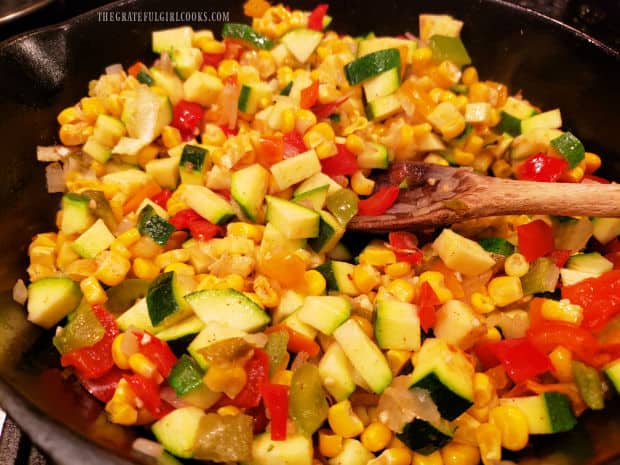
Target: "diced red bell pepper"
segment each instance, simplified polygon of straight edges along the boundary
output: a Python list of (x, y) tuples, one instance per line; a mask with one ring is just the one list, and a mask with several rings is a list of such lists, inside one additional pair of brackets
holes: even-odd
[(181, 100), (174, 105), (173, 110), (173, 117), (171, 125), (179, 130), (184, 141), (191, 139), (199, 133), (199, 126), (202, 120), (204, 111), (203, 107), (197, 103)]
[(337, 148), (337, 153), (335, 155), (321, 160), (322, 172), (330, 176), (347, 175), (353, 175), (358, 169), (357, 157), (352, 152), (348, 150), (344, 144), (336, 144)]
[(286, 385), (266, 383), (261, 386), (261, 392), (266, 408), (269, 413), (271, 421), (271, 426), (270, 431), (272, 440), (276, 441), (285, 440), (287, 436), (288, 402), (289, 389)]
[(315, 80), (307, 87), (301, 90), (300, 97), (300, 107), (303, 109), (310, 109), (317, 101), (319, 93), (319, 82)]
[(436, 294), (429, 283), (425, 281), (420, 287), (420, 294), (418, 300), (418, 314), (420, 321), (420, 325), (424, 332), (428, 332), (433, 327), (436, 322), (436, 307), (440, 305), (440, 301)]
[(390, 232), (388, 236), (390, 247), (395, 254), (398, 261), (406, 262), (414, 265), (419, 265), (422, 261), (423, 255), (421, 250), (417, 246), (417, 239), (414, 234), (404, 231)]
[(554, 262), (557, 267), (562, 268), (570, 256), (572, 251), (566, 250), (556, 249), (550, 253), (549, 258)]
[(136, 79), (139, 72), (147, 69), (145, 65), (140, 61), (138, 61), (128, 68), (128, 74)]
[(265, 135), (260, 137), (256, 152), (256, 161), (264, 167), (268, 169), (274, 164), (282, 160), (284, 155), (284, 141), (282, 136), (276, 135)]
[(226, 38), (224, 40), (225, 46), (225, 50), (224, 54), (225, 58), (229, 59), (238, 60), (240, 56), (243, 51), (243, 46), (238, 42), (232, 39)]
[(348, 99), (348, 95), (336, 100), (336, 101), (324, 104), (315, 104), (310, 110), (316, 115), (317, 119), (321, 119), (329, 117), (338, 107)]
[(238, 134), (238, 130), (239, 130), (237, 127), (230, 129), (227, 124), (226, 126), (225, 124), (219, 126), (227, 137), (233, 136)]
[(611, 241), (607, 243), (604, 247), (603, 251), (605, 254), (609, 253), (620, 252), (620, 239), (616, 238)]
[(224, 403), (241, 408), (250, 408), (258, 406), (262, 397), (261, 392), (261, 386), (268, 381), (269, 367), (269, 361), (268, 356), (262, 349), (255, 349), (252, 357), (245, 363), (244, 367), (247, 377), (247, 381), (242, 391), (238, 393), (234, 399), (224, 399)]
[(487, 363), (491, 360), (491, 356), (494, 356), (499, 363), (501, 363), (509, 377), (516, 383), (518, 383), (549, 371), (553, 371), (553, 366), (548, 356), (539, 350), (526, 338), (518, 338), (486, 343), (476, 346), (475, 351), (479, 358)]
[(220, 63), (225, 57), (225, 52), (223, 53), (209, 53), (203, 52), (202, 57), (203, 57), (203, 61), (202, 65), (205, 66), (212, 66), (217, 69)]
[(580, 183), (595, 183), (608, 184), (611, 182), (610, 181), (602, 177), (596, 175), (590, 174), (585, 174), (582, 179)]
[(101, 377), (114, 367), (111, 349), (113, 340), (119, 333), (119, 328), (113, 315), (100, 305), (95, 305), (91, 308), (103, 326), (105, 332), (102, 338), (95, 345), (80, 348), (68, 352), (61, 357), (61, 365), (64, 367), (73, 366), (78, 376), (84, 379), (93, 379)]
[(613, 269), (616, 270), (620, 270), (620, 252), (611, 252), (606, 254), (605, 253), (604, 257), (609, 260), (613, 263)]
[(169, 222), (178, 230), (188, 229), (193, 238), (200, 240), (208, 240), (223, 232), (220, 226), (211, 223), (202, 217), (192, 209), (185, 209), (178, 212), (169, 219)]
[(294, 353), (305, 352), (311, 357), (315, 357), (320, 352), (320, 346), (313, 340), (283, 324), (277, 324), (266, 329), (264, 333), (268, 334), (272, 332), (285, 331), (289, 334), (287, 348), (289, 351)]
[(165, 209), (167, 208), (167, 203), (170, 198), (172, 195), (172, 191), (169, 189), (162, 189), (161, 191), (150, 198), (154, 203)]
[(361, 216), (374, 216), (383, 214), (385, 211), (393, 205), (398, 197), (400, 190), (399, 186), (389, 186), (385, 187), (381, 187), (379, 190), (369, 197), (358, 201), (358, 214)]
[(283, 158), (290, 158), (304, 152), (308, 150), (304, 142), (303, 137), (298, 131), (294, 130), (290, 132), (283, 135)]
[(318, 4), (315, 8), (310, 14), (308, 18), (308, 28), (318, 31), (323, 31), (323, 21), (328, 9), (329, 4)]
[(611, 318), (620, 313), (620, 270), (611, 270), (595, 278), (589, 278), (570, 286), (564, 286), (562, 289), (562, 297), (568, 299), (574, 304), (580, 305), (583, 309), (583, 318), (581, 326), (589, 330), (594, 331), (602, 328)]
[(202, 217), (192, 209), (184, 209), (174, 214), (168, 221), (178, 230), (189, 229), (189, 225), (192, 221), (202, 219)]
[(146, 357), (155, 364), (159, 372), (164, 378), (168, 377), (172, 368), (176, 362), (177, 358), (172, 351), (167, 343), (161, 340), (155, 336), (147, 332), (143, 332), (139, 337), (139, 351)]
[(92, 395), (99, 400), (105, 403), (109, 402), (113, 396), (119, 381), (123, 376), (124, 372), (117, 367), (113, 367), (109, 372), (98, 378), (92, 379), (87, 379), (81, 378), (80, 382), (85, 389)]
[(588, 363), (592, 361), (593, 357), (597, 350), (598, 344), (591, 332), (586, 329), (565, 322), (555, 321), (543, 321), (536, 325), (536, 327), (530, 327), (527, 332), (526, 336), (531, 343), (540, 351), (547, 354), (553, 350), (556, 346), (562, 346), (568, 349), (572, 352), (574, 357)]
[(553, 233), (551, 228), (548, 224), (541, 220), (536, 220), (529, 223), (517, 226), (518, 244), (519, 249), (529, 263), (540, 257), (551, 253), (555, 247)]
[(162, 402), (159, 391), (159, 385), (154, 381), (138, 374), (134, 374), (132, 375), (124, 375), (123, 377), (130, 386), (135, 395), (143, 402), (145, 408), (156, 418), (160, 418), (171, 411), (173, 409), (166, 403)]
[(543, 153), (537, 153), (527, 158), (517, 170), (517, 177), (522, 180), (526, 180), (544, 182), (553, 182), (558, 180), (564, 172), (566, 172), (569, 168), (568, 162), (563, 158), (549, 156)]

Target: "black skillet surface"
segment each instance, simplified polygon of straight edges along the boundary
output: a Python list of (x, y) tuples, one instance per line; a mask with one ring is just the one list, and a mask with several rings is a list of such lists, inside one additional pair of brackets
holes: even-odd
[[(87, 14), (66, 25), (23, 36), (0, 45), (0, 111), (3, 116), (0, 131), (4, 164), (0, 177), (0, 290), (5, 291), (0, 297), (0, 403), (20, 425), (59, 465), (88, 464), (126, 464), (131, 438), (124, 430), (105, 422), (100, 407), (73, 382), (62, 379), (59, 371), (46, 368), (57, 366), (57, 357), (50, 350), (50, 334), (41, 332), (24, 321), (22, 309), (10, 300), (10, 290), (16, 278), (23, 277), (26, 266), (26, 248), (33, 233), (51, 229), (59, 198), (46, 194), (43, 167), (35, 161), (35, 146), (57, 143), (55, 116), (59, 111), (85, 95), (88, 81), (102, 72), (107, 64), (119, 62), (128, 67), (138, 57), (148, 62), (154, 58), (150, 52), (150, 31), (172, 23), (105, 21), (102, 11)], [(526, 96), (546, 110), (561, 105), (566, 127), (578, 135), (589, 148), (604, 156), (605, 176), (620, 181), (620, 149), (617, 143), (617, 110), (620, 106), (620, 93), (616, 90), (620, 77), (620, 54), (573, 30), (533, 12), (496, 0), (422, 0), (415, 2), (386, 2), (378, 9), (376, 2), (333, 2), (329, 10), (335, 19), (332, 28), (355, 35), (372, 30), (379, 34), (396, 34), (406, 31), (417, 32), (417, 15), (421, 12), (443, 12), (452, 14), (465, 21), (464, 40), (482, 77), (506, 83), (512, 92), (522, 89)], [(620, 422), (617, 407), (603, 415), (590, 415), (578, 430), (550, 441), (540, 441), (528, 452), (544, 459), (533, 462), (551, 464), (620, 463), (617, 459), (603, 462), (619, 452)], [(102, 10), (115, 13), (161, 11), (230, 13), (230, 20), (242, 20), (240, 3), (232, 7), (226, 0), (174, 2), (137, 0), (119, 2)], [(193, 23), (195, 27), (220, 30), (221, 21)], [(312, 9), (314, 2), (294, 3)]]

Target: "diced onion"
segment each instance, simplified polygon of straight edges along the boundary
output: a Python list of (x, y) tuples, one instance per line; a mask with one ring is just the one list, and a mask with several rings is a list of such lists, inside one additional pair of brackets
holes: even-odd
[(132, 449), (150, 457), (157, 458), (161, 457), (164, 452), (164, 448), (160, 443), (143, 438), (137, 438), (132, 445)]
[(116, 231), (115, 231), (117, 235), (119, 235), (124, 232), (134, 227), (136, 223), (135, 224), (135, 220), (132, 220), (126, 217), (118, 223), (118, 225)]
[(13, 288), (13, 300), (18, 303), (22, 305), (26, 302), (28, 295), (28, 291), (22, 279), (18, 279), (16, 283)]
[(163, 386), (160, 391), (160, 397), (172, 406), (176, 408), (182, 408), (188, 406), (188, 403), (179, 398), (173, 388), (169, 386)]
[(301, 351), (297, 354), (291, 365), (291, 371), (295, 371), (309, 359), (309, 354), (306, 352)]
[(166, 52), (162, 52), (158, 61), (157, 67), (163, 71), (171, 72), (173, 71), (173, 67), (170, 55)]
[(266, 334), (262, 333), (258, 333), (254, 334), (248, 334), (243, 336), (243, 339), (247, 342), (258, 348), (262, 348), (266, 345), (267, 341), (268, 338)]
[(108, 66), (105, 68), (105, 72), (107, 75), (118, 74), (123, 72), (123, 66), (120, 64), (116, 63)]
[(120, 346), (121, 350), (126, 356), (130, 356), (138, 352), (139, 348), (138, 339), (134, 333), (130, 331), (127, 331), (121, 341), (121, 345)]
[(47, 189), (48, 193), (53, 193), (64, 192), (66, 187), (63, 169), (60, 163), (54, 162), (46, 166), (46, 175)]
[(70, 149), (64, 146), (60, 145), (56, 145), (54, 146), (37, 146), (37, 160), (43, 162), (51, 162), (60, 161), (69, 154), (72, 153)]

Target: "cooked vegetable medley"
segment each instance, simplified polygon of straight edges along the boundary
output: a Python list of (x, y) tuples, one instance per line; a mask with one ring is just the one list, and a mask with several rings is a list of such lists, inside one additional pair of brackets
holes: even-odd
[(372, 176), (396, 160), (414, 159), (436, 164), (466, 166), (484, 174), (545, 182), (608, 182), (593, 174), (601, 163), (571, 132), (563, 132), (560, 109), (541, 110), (500, 83), (480, 78), (459, 35), (464, 23), (445, 15), (420, 15), (419, 35), (353, 37), (330, 31), (326, 4), (308, 13), (251, 0), (244, 7), (253, 25), (225, 23), (219, 41), (212, 31), (183, 27), (152, 32), (152, 49), (158, 55), (151, 68), (139, 61), (127, 69), (114, 64), (88, 86), (88, 96), (58, 114), (60, 146), (39, 148), (39, 160), (47, 162), (48, 190), (64, 193), (55, 231), (36, 235), (30, 246), (29, 286), (15, 285), (16, 299), (27, 303), (29, 320), (55, 332), (54, 342), (64, 366), (103, 404), (111, 423), (146, 426), (153, 436), (136, 441), (135, 448), (166, 463), (177, 463), (174, 457), (248, 464), (343, 465), (500, 464), (503, 450), (520, 451), (532, 436), (570, 431), (585, 409), (601, 409), (620, 384), (620, 219), (510, 216), (484, 219), (421, 235), (399, 230), (356, 248), (343, 232), (353, 215), (380, 215), (394, 203), (401, 186), (376, 188)]

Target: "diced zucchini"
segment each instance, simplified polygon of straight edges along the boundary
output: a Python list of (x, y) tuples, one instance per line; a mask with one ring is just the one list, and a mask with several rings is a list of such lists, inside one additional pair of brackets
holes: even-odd
[(316, 338), (318, 331), (313, 327), (301, 321), (298, 316), (299, 310), (298, 309), (282, 320), (282, 323), (289, 328), (305, 336), (310, 339)]
[(381, 351), (373, 341), (368, 337), (357, 323), (350, 319), (341, 325), (333, 332), (333, 336), (340, 345), (350, 362), (374, 393), (379, 394), (389, 385), (392, 380), (392, 373), (388, 363)]
[(559, 250), (568, 250), (572, 252), (580, 251), (585, 248), (593, 233), (593, 225), (589, 218), (583, 217), (581, 218), (570, 218), (560, 221), (555, 219), (552, 226), (555, 244), (555, 248)]
[(575, 426), (576, 420), (572, 413), (570, 400), (566, 395), (556, 392), (547, 392), (535, 396), (531, 396), (514, 398), (500, 398), (500, 405), (511, 405), (521, 410), (525, 415), (527, 419), (530, 434), (548, 434), (569, 431)]
[(300, 308), (303, 304), (305, 296), (291, 289), (285, 289), (280, 297), (280, 300), (277, 307), (274, 312), (272, 318), (272, 322), (276, 324), (293, 313)]
[(233, 172), (231, 182), (231, 196), (237, 203), (245, 215), (250, 219), (255, 221), (259, 215), (268, 189), (269, 179), (269, 172), (262, 166), (257, 163)]
[(125, 126), (121, 120), (105, 114), (99, 114), (95, 123), (92, 136), (95, 140), (108, 147), (111, 147), (117, 144), (121, 137), (126, 134)]
[(390, 161), (388, 151), (386, 146), (378, 143), (371, 142), (366, 144), (366, 146), (363, 152), (357, 156), (357, 160), (359, 168), (364, 169), (387, 169)]
[(540, 113), (523, 120), (521, 124), (521, 130), (524, 135), (536, 129), (557, 129), (562, 127), (562, 120), (559, 108), (542, 113)]
[(407, 447), (416, 452), (423, 455), (429, 455), (438, 450), (452, 440), (453, 434), (453, 430), (448, 422), (442, 419), (437, 423), (432, 423), (416, 417), (414, 420), (406, 424), (401, 432), (396, 435)]
[(158, 441), (171, 453), (182, 458), (190, 458), (193, 456), (194, 448), (200, 429), (200, 423), (205, 414), (203, 410), (193, 406), (176, 408), (152, 425), (151, 428)]
[(257, 82), (259, 83), (243, 84), (241, 87), (238, 103), (238, 109), (247, 114), (252, 114), (256, 113), (259, 107), (259, 102), (264, 98), (271, 98), (273, 92), (271, 87), (269, 84), (262, 82)]
[(372, 78), (367, 80), (363, 83), (364, 93), (368, 102), (376, 98), (394, 93), (400, 86), (400, 72), (398, 68), (392, 68)]
[(185, 26), (176, 28), (161, 30), (152, 32), (152, 48), (153, 52), (158, 53), (168, 51), (173, 48), (178, 48), (191, 47), (192, 43), (193, 31), (191, 27)]
[(531, 263), (528, 271), (525, 275), (521, 277), (522, 290), (524, 295), (528, 295), (546, 292), (553, 292), (557, 285), (560, 273), (559, 269), (551, 259), (547, 257), (540, 257)]
[(335, 246), (345, 233), (345, 229), (333, 215), (325, 211), (319, 211), (320, 219), (318, 237), (309, 240), (309, 244), (316, 253), (324, 253), (328, 252)]
[(139, 151), (149, 144), (149, 141), (128, 137), (121, 137), (120, 141), (111, 149), (111, 153), (121, 155), (120, 159), (123, 161), (132, 160), (127, 162), (133, 165), (137, 164), (137, 155)]
[(324, 205), (326, 200), (329, 187), (328, 185), (324, 185), (307, 191), (293, 197), (293, 201), (303, 206), (320, 212)]
[(563, 286), (570, 286), (578, 283), (586, 279), (593, 278), (599, 276), (598, 274), (581, 271), (574, 270), (566, 268), (561, 268), (560, 273), (561, 278)]
[(319, 232), (320, 215), (317, 212), (292, 202), (276, 197), (266, 196), (267, 207), (266, 218), (268, 222), (272, 224), (286, 237), (290, 239), (299, 239), (317, 237)]
[(243, 337), (247, 335), (246, 332), (228, 325), (228, 324), (215, 321), (206, 323), (204, 329), (192, 340), (187, 349), (189, 353), (204, 371), (208, 368), (208, 363), (201, 353), (201, 349), (202, 349), (221, 340), (237, 337)]
[(411, 388), (415, 387), (428, 390), (442, 417), (451, 420), (456, 418), (473, 404), (473, 385), (474, 367), (460, 350), (448, 345), (445, 341), (435, 338), (430, 338), (425, 340), (416, 356), (416, 362), (411, 378)]
[(565, 266), (569, 269), (593, 274), (597, 276), (607, 271), (613, 270), (613, 263), (597, 252), (591, 252), (587, 253), (582, 253), (571, 256), (567, 261)]
[(351, 296), (357, 296), (359, 293), (352, 279), (354, 265), (350, 263), (333, 260), (326, 262), (315, 269), (321, 273), (326, 280), (328, 290), (338, 291)]
[(201, 319), (196, 316), (190, 316), (190, 317), (182, 321), (162, 330), (157, 333), (158, 338), (164, 341), (170, 341), (182, 338), (186, 336), (199, 333), (204, 328), (205, 324)]
[(434, 241), (432, 247), (438, 254), (442, 260), (450, 269), (460, 272), (466, 276), (475, 276), (488, 270), (495, 265), (495, 261), (490, 254), (477, 243), (456, 233), (450, 229), (446, 228), (441, 233)]
[(149, 314), (148, 306), (145, 297), (138, 300), (129, 308), (118, 317), (117, 317), (116, 321), (119, 327), (123, 331), (127, 331), (131, 326), (154, 334), (158, 332), (160, 328), (153, 327)]
[(515, 251), (515, 246), (509, 242), (505, 239), (500, 237), (490, 237), (481, 239), (478, 242), (486, 251), (497, 254), (507, 256), (511, 255)]
[(318, 172), (310, 177), (304, 181), (296, 188), (294, 192), (294, 196), (298, 196), (304, 193), (319, 187), (326, 185), (328, 186), (328, 195), (332, 194), (339, 190), (343, 187), (331, 178), (322, 172)]
[(166, 158), (156, 158), (146, 163), (145, 170), (152, 178), (158, 184), (164, 188), (167, 188), (172, 190), (176, 189), (178, 183), (180, 171), (179, 166), (179, 158), (168, 157)]
[(396, 68), (399, 75), (401, 64), (400, 53), (398, 49), (392, 48), (391, 49), (381, 50), (365, 55), (357, 59), (346, 65), (344, 69), (346, 77), (350, 85), (358, 84), (391, 69)]
[(331, 335), (336, 328), (349, 318), (351, 310), (351, 305), (347, 299), (341, 296), (307, 296), (301, 308), (298, 310), (298, 318), (303, 322), (311, 326), (327, 335)]
[[(357, 57), (361, 57), (377, 51), (393, 48), (398, 49), (401, 53), (401, 60), (407, 63), (411, 63), (413, 58), (413, 54), (418, 44), (413, 40), (403, 39), (392, 37), (376, 37), (363, 40), (358, 43)], [(403, 57), (402, 50), (406, 50), (405, 56), (407, 60), (402, 60)]]
[(61, 226), (61, 231), (65, 234), (69, 235), (86, 231), (96, 220), (89, 207), (90, 199), (84, 195), (73, 193), (66, 193), (62, 199), (62, 210), (63, 212)]
[(300, 63), (304, 63), (308, 60), (323, 38), (323, 32), (302, 28), (300, 29), (294, 29), (286, 33), (280, 40), (286, 46), (288, 50)]
[(355, 391), (356, 387), (352, 374), (353, 368), (346, 355), (338, 343), (334, 342), (326, 350), (319, 363), (318, 368), (322, 383), (325, 388), (337, 402), (347, 399)]
[(77, 254), (84, 258), (94, 258), (101, 252), (109, 248), (115, 238), (113, 234), (109, 230), (103, 221), (104, 220), (99, 219), (87, 230), (78, 237), (73, 243), (71, 247)]
[(149, 317), (153, 326), (156, 326), (161, 324), (170, 325), (188, 316), (191, 310), (183, 296), (184, 292), (178, 282), (175, 271), (169, 271), (158, 276), (151, 284), (147, 292), (146, 300)]
[(78, 307), (82, 297), (82, 293), (78, 284), (69, 278), (59, 277), (41, 278), (28, 286), (28, 299), (27, 304), (28, 320), (44, 328), (48, 329), (58, 323), (67, 315)]
[(191, 47), (175, 47), (170, 52), (172, 64), (173, 64), (175, 71), (180, 78), (185, 80), (198, 70), (203, 61), (202, 52), (199, 48)]
[(213, 289), (194, 292), (186, 296), (185, 299), (196, 314), (204, 323), (217, 322), (245, 331), (255, 331), (260, 329), (270, 322), (270, 317), (257, 304), (242, 293), (231, 289)]
[(266, 223), (259, 251), (259, 256), (264, 257), (269, 254), (280, 255), (287, 255), (292, 253), (305, 246), (306, 242), (305, 239), (290, 239), (283, 234), (276, 226), (270, 223)]
[(466, 303), (462, 301), (454, 299), (448, 301), (437, 310), (436, 315), (436, 322), (433, 328), (435, 336), (445, 341), (462, 349), (467, 349), (474, 343), (476, 339), (482, 324), (478, 317), (471, 307)]
[(172, 103), (175, 104), (184, 98), (184, 90), (183, 81), (173, 72), (163, 71), (152, 66), (149, 71), (156, 85), (164, 90), (166, 94)]
[(433, 61), (439, 63), (448, 60), (460, 67), (471, 64), (471, 59), (462, 41), (459, 37), (452, 37), (440, 34), (436, 34), (429, 38), (428, 45), (432, 51)]
[(369, 119), (375, 121), (387, 118), (400, 111), (402, 108), (399, 98), (394, 94), (378, 97), (368, 103), (366, 107), (366, 113)]
[(603, 371), (611, 383), (615, 390), (616, 394), (620, 394), (620, 359), (616, 359), (604, 367)]
[(204, 173), (209, 164), (208, 151), (202, 147), (188, 144), (183, 147), (183, 149), (179, 164), (179, 171), (182, 184), (191, 184), (202, 185)]
[(376, 302), (375, 338), (379, 347), (383, 349), (390, 349), (412, 351), (420, 349), (421, 339), (420, 322), (417, 309), (415, 305), (393, 299), (383, 299)]
[(112, 151), (111, 147), (103, 145), (103, 144), (95, 139), (94, 136), (90, 136), (85, 143), (82, 148), (83, 152), (88, 155), (93, 159), (101, 163), (106, 163), (112, 155)]
[(521, 134), (521, 126), (522, 120), (502, 110), (500, 113), (500, 122), (494, 128), (501, 133), (506, 133), (512, 136), (517, 136)]
[(321, 170), (321, 165), (315, 150), (310, 150), (293, 157), (283, 160), (272, 165), (270, 169), (276, 184), (281, 191), (308, 178), (320, 172)]
[(475, 102), (466, 104), (465, 113), (465, 121), (472, 124), (479, 123), (487, 123), (490, 119), (491, 109), (491, 105), (486, 102)]
[[(514, 163), (525, 159), (531, 155), (541, 152), (548, 152), (551, 140), (561, 135), (561, 131), (554, 129), (534, 129), (531, 131), (517, 136), (511, 143), (507, 142), (510, 147), (510, 158)], [(504, 139), (504, 141), (498, 145), (498, 150), (504, 146), (509, 139)]]
[(528, 101), (511, 96), (507, 97), (505, 104), (501, 109), (501, 110), (507, 113), (520, 120), (529, 118), (535, 114), (535, 109)]
[(235, 216), (234, 210), (228, 201), (206, 187), (195, 185), (187, 185), (182, 194), (183, 201), (191, 208), (204, 218), (214, 224), (220, 224), (225, 222)]
[(218, 77), (204, 72), (197, 71), (191, 74), (187, 80), (183, 84), (184, 98), (188, 101), (198, 103), (204, 106), (215, 104), (223, 88), (223, 83)]
[(175, 231), (175, 227), (166, 220), (157, 214), (151, 205), (147, 205), (141, 210), (136, 227), (141, 235), (149, 236), (155, 242), (160, 245), (165, 245), (173, 232)]
[(255, 436), (252, 446), (252, 465), (272, 465), (275, 463), (282, 465), (311, 465), (313, 457), (313, 447), (311, 438), (298, 434), (288, 434), (285, 440), (279, 441), (272, 440), (268, 431), (259, 435)]
[(463, 22), (456, 19), (449, 15), (443, 14), (419, 14), (419, 25), (420, 39), (427, 41), (435, 34), (439, 34), (451, 37), (459, 37), (461, 30), (463, 26)]
[(105, 304), (107, 310), (115, 315), (119, 315), (135, 304), (137, 300), (145, 297), (150, 284), (149, 280), (134, 278), (129, 278), (124, 280), (119, 284), (106, 290), (107, 300)]
[(620, 235), (620, 218), (601, 218), (597, 217), (592, 219), (593, 232), (593, 236), (602, 244), (606, 244)]
[(172, 107), (168, 97), (157, 94), (151, 90), (142, 86), (137, 89), (135, 97), (128, 98), (125, 103), (122, 115), (122, 121), (124, 122), (129, 138), (138, 139), (148, 143), (156, 139), (160, 134), (162, 129), (172, 121)]
[(348, 438), (342, 442), (342, 448), (338, 454), (327, 461), (328, 465), (366, 465), (372, 462), (375, 458), (374, 456), (359, 440)]
[(255, 49), (260, 49), (269, 50), (274, 47), (274, 42), (267, 37), (259, 33), (247, 25), (239, 23), (225, 23), (222, 29), (222, 37), (233, 39), (244, 42), (248, 46)]
[(342, 242), (338, 242), (331, 250), (327, 252), (328, 259), (339, 261), (344, 261), (349, 262), (354, 258), (351, 252)]

